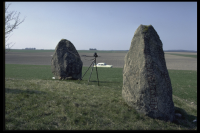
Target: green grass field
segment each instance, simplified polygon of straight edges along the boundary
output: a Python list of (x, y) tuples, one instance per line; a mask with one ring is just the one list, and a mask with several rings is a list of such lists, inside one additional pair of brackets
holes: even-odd
[[(169, 75), (172, 83), (173, 93), (173, 99), (175, 107), (175, 110), (183, 115), (183, 119), (178, 119), (178, 123), (172, 123), (150, 118), (139, 114), (125, 103), (121, 95), (123, 78), (122, 75), (123, 68), (98, 68), (99, 86), (98, 85), (96, 73), (94, 68), (91, 78), (91, 82), (87, 86), (89, 75), (91, 71), (90, 69), (79, 84), (77, 80), (52, 80), (53, 75), (51, 72), (51, 66), (45, 65), (28, 65), (6, 64), (5, 67), (5, 128), (8, 130), (82, 130), (158, 130), (180, 130), (197, 129), (197, 124), (192, 122), (193, 120), (197, 118), (197, 71), (169, 70)], [(83, 67), (82, 74), (84, 74), (88, 67)]]

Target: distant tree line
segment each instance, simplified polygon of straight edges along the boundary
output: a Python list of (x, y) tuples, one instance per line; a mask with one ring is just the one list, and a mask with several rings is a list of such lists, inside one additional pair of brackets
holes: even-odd
[(25, 48), (25, 50), (35, 50), (37, 48)]
[(96, 50), (96, 48), (91, 48), (88, 50)]

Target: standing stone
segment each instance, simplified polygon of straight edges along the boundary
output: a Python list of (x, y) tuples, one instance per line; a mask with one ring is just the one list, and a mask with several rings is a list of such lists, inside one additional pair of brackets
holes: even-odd
[(123, 81), (122, 96), (126, 103), (130, 106), (136, 109), (139, 113), (144, 114), (150, 117), (172, 122), (174, 119), (174, 104), (172, 98), (172, 88), (170, 79), (166, 65), (164, 54), (162, 46), (163, 45), (157, 33), (151, 24), (148, 26), (144, 25), (140, 25), (135, 32), (132, 40), (130, 48), (128, 52), (125, 57), (125, 62), (123, 72)]
[(79, 55), (76, 49), (73, 44), (69, 41), (65, 39), (62, 39), (58, 44), (55, 49), (55, 51), (52, 58), (51, 63), (51, 68), (52, 72), (54, 75), (56, 79), (81, 79), (82, 75), (82, 66), (83, 64)]

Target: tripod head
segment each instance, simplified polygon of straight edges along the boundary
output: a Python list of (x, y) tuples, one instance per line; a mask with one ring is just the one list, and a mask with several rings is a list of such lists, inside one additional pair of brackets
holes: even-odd
[(98, 57), (97, 53), (95, 52), (93, 56), (96, 58), (97, 57)]

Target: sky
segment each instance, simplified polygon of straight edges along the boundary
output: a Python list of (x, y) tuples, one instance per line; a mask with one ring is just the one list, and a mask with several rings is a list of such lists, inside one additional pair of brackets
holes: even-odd
[(11, 34), (9, 41), (15, 43), (12, 49), (23, 49), (27, 48), (46, 49), (54, 49), (61, 39), (66, 39), (72, 42), (77, 50), (89, 50), (89, 48), (95, 48), (98, 50), (129, 50), (134, 33), (140, 25), (152, 25), (157, 32), (163, 44), (163, 50), (193, 50), (197, 51), (197, 2), (6, 2), (6, 4), (11, 3), (7, 11), (13, 11), (20, 12), (20, 20), (25, 19)]

